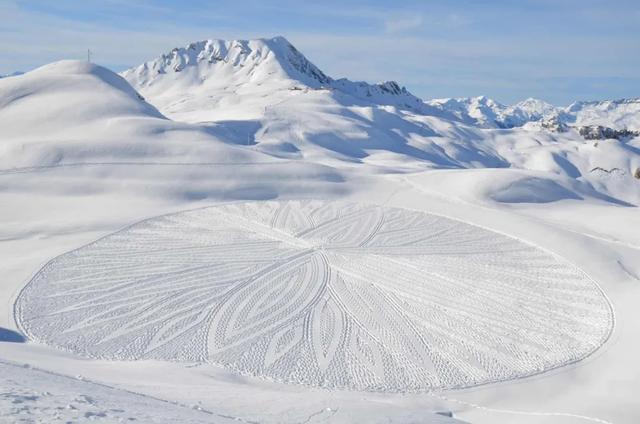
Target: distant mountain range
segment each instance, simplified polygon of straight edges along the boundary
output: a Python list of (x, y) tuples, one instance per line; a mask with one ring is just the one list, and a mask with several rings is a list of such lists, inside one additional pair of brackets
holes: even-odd
[(601, 101), (575, 102), (566, 107), (557, 107), (539, 99), (529, 98), (510, 106), (503, 105), (489, 98), (481, 97), (437, 99), (426, 101), (427, 104), (452, 113), (461, 122), (488, 128), (508, 128), (519, 127), (531, 122), (546, 120), (556, 120), (565, 124), (578, 127), (585, 126), (603, 126), (619, 130), (626, 129), (636, 131), (640, 130), (640, 98)]
[(539, 99), (529, 98), (510, 106), (506, 106), (492, 99), (482, 96), (477, 97), (435, 99), (426, 101), (426, 103), (439, 109), (453, 113), (460, 122), (487, 128), (509, 128), (518, 127), (532, 121), (537, 121), (554, 114), (559, 110), (554, 106)]

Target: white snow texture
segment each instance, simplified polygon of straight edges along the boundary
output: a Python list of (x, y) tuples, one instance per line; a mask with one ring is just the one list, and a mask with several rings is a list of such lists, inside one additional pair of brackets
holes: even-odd
[(614, 323), (610, 305), (595, 283), (570, 264), (546, 252), (506, 236), (446, 218), (402, 209), (313, 201), (237, 203), (149, 219), (51, 261), (33, 278), (16, 301), (20, 325), (32, 339), (94, 358), (131, 360), (147, 358), (184, 361), (209, 361), (244, 373), (276, 380), (335, 388), (393, 391), (455, 388), (522, 377), (577, 361), (599, 347), (608, 337)]

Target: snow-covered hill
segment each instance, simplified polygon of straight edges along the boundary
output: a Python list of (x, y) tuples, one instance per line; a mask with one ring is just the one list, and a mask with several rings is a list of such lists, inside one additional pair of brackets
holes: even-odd
[(0, 147), (0, 173), (15, 179), (13, 188), (25, 191), (46, 189), (40, 184), (32, 185), (33, 180), (20, 178), (20, 173), (29, 170), (57, 169), (60, 173), (81, 174), (80, 179), (69, 186), (70, 179), (62, 177), (64, 184), (57, 184), (52, 176), (48, 190), (65, 193), (80, 189), (88, 193), (135, 184), (147, 187), (144, 194), (152, 196), (197, 198), (237, 196), (261, 199), (300, 189), (297, 183), (287, 178), (292, 171), (312, 185), (328, 181), (342, 181), (342, 176), (336, 171), (314, 163), (293, 164), (255, 150), (237, 146), (229, 138), (216, 136), (211, 128), (173, 121), (166, 118), (153, 106), (146, 102), (122, 77), (101, 66), (79, 61), (63, 61), (53, 63), (16, 77), (0, 79), (0, 126), (3, 132)]
[(249, 162), (253, 160), (269, 161), (269, 157), (250, 151), (239, 149), (214, 137), (204, 128), (167, 119), (153, 106), (148, 103), (120, 76), (101, 66), (79, 61), (62, 61), (47, 65), (21, 76), (0, 80), (0, 124), (3, 130), (2, 154), (0, 160), (3, 169), (30, 166), (45, 166), (83, 162), (125, 162), (130, 161), (179, 163), (228, 161)]

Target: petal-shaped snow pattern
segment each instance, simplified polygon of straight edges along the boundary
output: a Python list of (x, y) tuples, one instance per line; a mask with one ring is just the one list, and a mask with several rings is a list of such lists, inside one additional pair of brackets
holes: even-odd
[(316, 305), (310, 317), (310, 337), (313, 347), (315, 359), (318, 365), (320, 372), (324, 373), (327, 369), (334, 358), (338, 349), (343, 342), (345, 334), (345, 321), (344, 313), (331, 296), (328, 296)]
[(301, 320), (296, 325), (295, 323), (291, 326), (286, 326), (274, 333), (269, 343), (265, 356), (264, 363), (265, 367), (269, 367), (291, 351), (294, 347), (302, 342), (304, 338), (304, 326)]
[(89, 357), (120, 360), (151, 359), (212, 362), (244, 374), (288, 382), (349, 389), (402, 391), (462, 387), (528, 376), (586, 358), (607, 340), (613, 328), (613, 310), (597, 285), (573, 265), (538, 248), (512, 238), (468, 224), (420, 212), (379, 206), (303, 200), (299, 201), (236, 203), (188, 211), (146, 220), (52, 260), (38, 272), (20, 294), (15, 305), (17, 321), (29, 338)]
[(362, 209), (348, 212), (343, 215), (321, 223), (316, 227), (302, 233), (297, 236), (316, 244), (323, 245), (328, 248), (349, 247), (358, 247), (366, 244), (369, 240), (375, 236), (382, 224), (383, 214), (381, 209), (376, 207)]
[(316, 251), (306, 252), (261, 272), (246, 282), (239, 285), (213, 313), (208, 344), (210, 354), (216, 354), (230, 347), (245, 343), (299, 319), (304, 312), (317, 303), (324, 292), (329, 279), (329, 269), (325, 258)]
[(313, 228), (313, 224), (309, 215), (305, 213), (298, 202), (286, 202), (280, 204), (278, 208), (273, 215), (271, 222), (271, 226), (280, 230), (296, 234)]

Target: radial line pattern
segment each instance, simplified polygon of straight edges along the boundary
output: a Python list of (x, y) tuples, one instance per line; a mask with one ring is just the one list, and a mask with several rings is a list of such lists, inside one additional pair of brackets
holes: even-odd
[(522, 377), (571, 363), (586, 357), (606, 341), (614, 325), (611, 307), (597, 285), (571, 264), (540, 249), (504, 235), (439, 216), (396, 208), (315, 201), (235, 203), (148, 219), (53, 260), (37, 273), (17, 299), (16, 313), (20, 326), (33, 339), (89, 357), (126, 360), (151, 359), (211, 362), (245, 374), (286, 382), (363, 390), (409, 391), (462, 387)]

